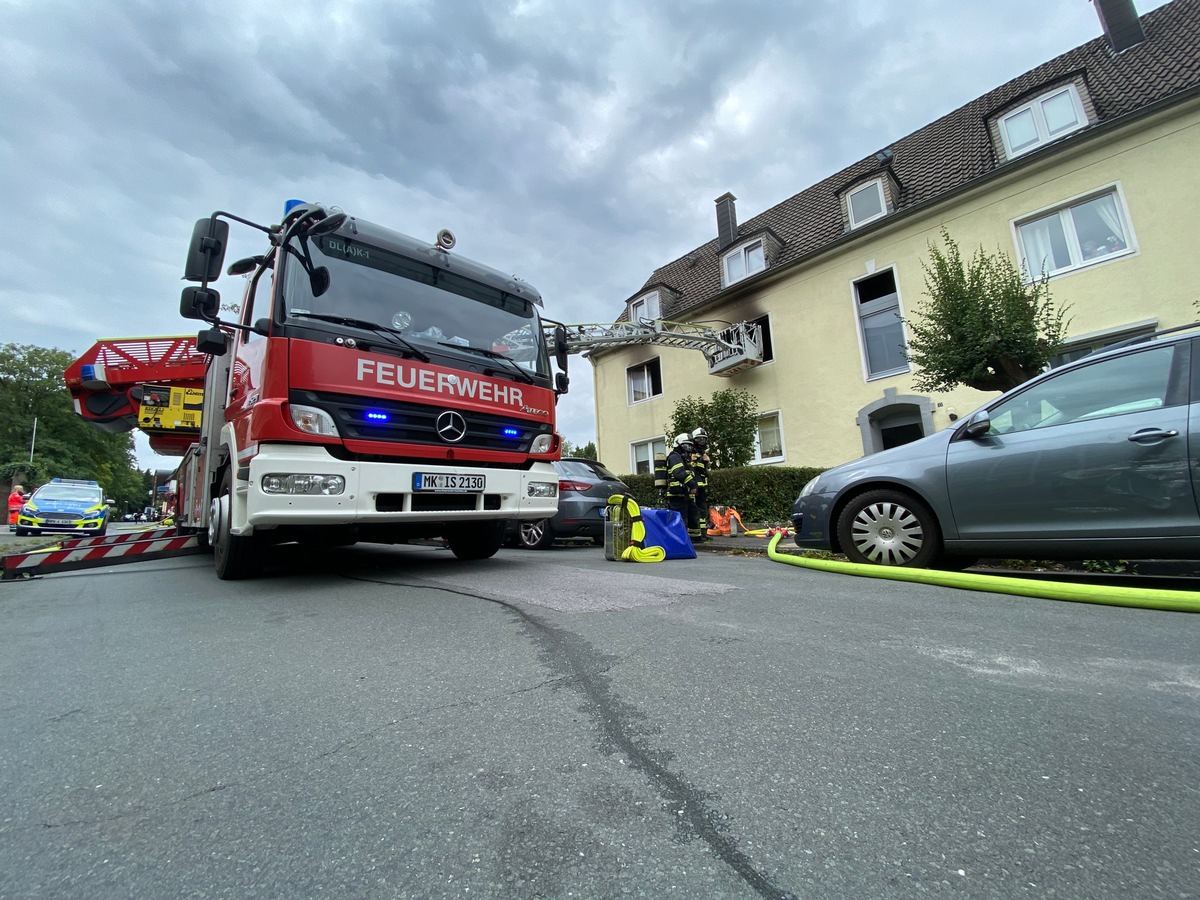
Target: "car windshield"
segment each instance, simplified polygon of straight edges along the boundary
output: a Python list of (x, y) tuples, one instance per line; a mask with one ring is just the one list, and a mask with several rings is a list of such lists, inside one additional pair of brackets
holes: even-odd
[(32, 497), (33, 501), (57, 501), (79, 503), (98, 504), (102, 502), (102, 495), (99, 489), (75, 486), (52, 485), (39, 488)]
[(455, 345), (501, 356), (532, 374), (549, 377), (550, 367), (537, 309), (529, 300), (385, 249), (334, 234), (308, 240), (314, 266), (325, 266), (329, 272), (329, 290), (315, 297), (307, 273), (294, 257), (286, 263), (285, 296), (288, 316), (319, 315), (345, 316), (394, 330), (411, 343), (442, 352)]

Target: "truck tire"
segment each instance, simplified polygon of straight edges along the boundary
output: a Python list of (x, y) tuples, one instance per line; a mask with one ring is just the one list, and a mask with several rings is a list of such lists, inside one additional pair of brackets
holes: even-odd
[(214, 567), (219, 578), (223, 580), (238, 580), (256, 575), (260, 568), (260, 542), (253, 536), (237, 536), (230, 532), (232, 509), (232, 471), (226, 467), (221, 476), (219, 491), (212, 503), (209, 526), (208, 542), (213, 548)]
[(459, 526), (448, 532), (445, 537), (453, 554), (460, 560), (477, 560), (490, 558), (496, 554), (500, 548), (504, 537), (505, 523), (501, 521), (493, 521)]

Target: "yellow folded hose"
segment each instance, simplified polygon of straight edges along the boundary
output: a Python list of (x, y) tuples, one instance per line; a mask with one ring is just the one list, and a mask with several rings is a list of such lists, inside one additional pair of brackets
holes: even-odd
[(645, 547), (645, 528), (639, 506), (631, 495), (612, 495), (609, 499), (609, 505), (621, 504), (631, 523), (630, 545), (620, 552), (620, 560), (648, 563), (665, 561), (666, 551), (662, 546)]
[(796, 556), (777, 552), (776, 547), (783, 534), (776, 534), (769, 543), (768, 555), (771, 560), (807, 568), (852, 575), (931, 584), (971, 590), (1047, 599), (1184, 612), (1200, 612), (1200, 592), (1035, 581), (1021, 578), (903, 567), (861, 564)]

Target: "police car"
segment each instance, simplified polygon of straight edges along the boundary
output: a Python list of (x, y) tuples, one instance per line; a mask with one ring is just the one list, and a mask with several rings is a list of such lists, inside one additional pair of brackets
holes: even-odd
[(94, 481), (55, 478), (34, 492), (19, 511), (15, 531), (18, 536), (68, 532), (92, 535), (102, 535), (106, 533), (111, 514), (112, 499), (106, 499), (98, 483)]

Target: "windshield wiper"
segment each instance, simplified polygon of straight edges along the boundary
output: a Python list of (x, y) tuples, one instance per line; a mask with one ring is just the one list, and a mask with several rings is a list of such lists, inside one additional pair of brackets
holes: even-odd
[(290, 316), (309, 318), (369, 330), (386, 338), (395, 344), (408, 350), (410, 354), (424, 362), (430, 362), (430, 357), (406, 339), (396, 330), (369, 321), (347, 316), (321, 314), (306, 312), (291, 312)]
[(526, 383), (535, 384), (534, 380), (528, 372), (513, 360), (504, 354), (487, 348), (450, 342), (438, 341), (439, 345), (461, 350), (469, 351), (493, 359), (502, 361), (509, 366), (508, 370), (522, 378)]

